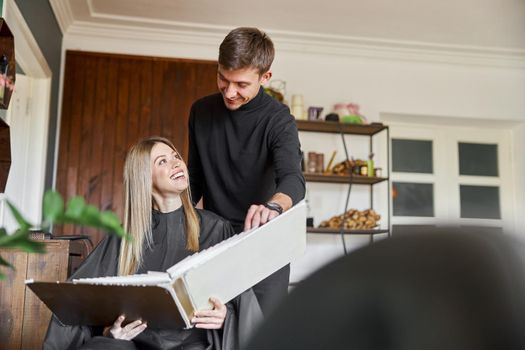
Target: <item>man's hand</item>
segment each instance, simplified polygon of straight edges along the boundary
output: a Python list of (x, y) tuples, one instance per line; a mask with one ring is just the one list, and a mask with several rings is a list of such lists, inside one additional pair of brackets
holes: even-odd
[(195, 312), (193, 317), (191, 321), (195, 326), (196, 328), (209, 329), (220, 329), (223, 327), (225, 318), (226, 317), (227, 309), (225, 305), (221, 303), (218, 299), (212, 297), (210, 300), (214, 307), (212, 310), (200, 310)]
[(111, 327), (107, 327), (104, 331), (104, 335), (117, 339), (126, 340), (131, 340), (144, 331), (147, 327), (147, 323), (143, 323), (140, 319), (132, 322), (123, 327), (121, 327), (124, 320), (125, 320), (125, 315), (120, 315)]
[(276, 211), (272, 210), (261, 204), (262, 205), (251, 205), (247, 213), (245, 220), (244, 227), (244, 231), (250, 230), (250, 229), (258, 227), (266, 223), (280, 214)]

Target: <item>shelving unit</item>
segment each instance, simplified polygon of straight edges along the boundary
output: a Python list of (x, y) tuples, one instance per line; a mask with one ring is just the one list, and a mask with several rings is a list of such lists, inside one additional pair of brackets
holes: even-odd
[[(370, 188), (370, 208), (373, 208), (373, 193), (374, 185), (385, 181), (388, 183), (386, 188), (390, 189), (390, 184), (389, 171), (390, 167), (388, 153), (389, 155), (389, 130), (387, 126), (379, 123), (374, 123), (366, 125), (347, 124), (335, 122), (322, 121), (295, 120), (299, 131), (325, 133), (331, 133), (340, 134), (345, 150), (345, 154), (348, 154), (344, 136), (347, 134), (369, 136), (369, 153), (373, 153), (373, 136), (384, 131), (386, 132), (387, 142), (386, 141), (387, 163), (387, 177), (375, 177), (356, 175), (342, 175), (328, 174), (304, 173), (306, 182), (316, 182), (340, 184), (349, 184), (348, 189), (346, 207), (344, 211), (346, 213), (352, 185), (368, 185)], [(343, 239), (343, 244), (346, 254), (346, 247), (344, 244), (344, 235), (368, 235), (372, 244), (374, 235), (387, 233), (390, 236), (390, 200), (387, 200), (388, 206), (386, 218), (387, 222), (387, 229), (351, 230), (340, 229), (318, 228), (311, 227), (307, 228), (307, 233), (326, 234), (340, 234)], [(383, 219), (386, 216), (382, 215)], [(388, 196), (388, 190), (386, 195)]]
[[(335, 175), (329, 174), (325, 175), (325, 174), (304, 173), (305, 180), (309, 182), (337, 183), (349, 183), (349, 176)], [(353, 175), (351, 180), (353, 184), (361, 184), (372, 185), (383, 181), (387, 181), (389, 178), (381, 177), (373, 177), (357, 175)]]
[(299, 131), (324, 132), (325, 133), (336, 133), (340, 134), (342, 132), (346, 134), (365, 135), (372, 136), (384, 130), (388, 129), (388, 127), (380, 123), (373, 123), (366, 125), (352, 124), (338, 123), (340, 122), (322, 121), (296, 120), (297, 128), (298, 126)]

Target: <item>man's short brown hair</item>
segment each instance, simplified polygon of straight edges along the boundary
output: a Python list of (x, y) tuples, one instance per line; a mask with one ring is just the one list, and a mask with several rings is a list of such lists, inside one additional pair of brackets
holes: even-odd
[(270, 68), (273, 61), (275, 52), (273, 43), (269, 37), (262, 31), (256, 28), (246, 27), (241, 27), (233, 30), (227, 35), (221, 44), (219, 50), (219, 64), (227, 69), (232, 69), (253, 68), (257, 69), (260, 75), (267, 72)]

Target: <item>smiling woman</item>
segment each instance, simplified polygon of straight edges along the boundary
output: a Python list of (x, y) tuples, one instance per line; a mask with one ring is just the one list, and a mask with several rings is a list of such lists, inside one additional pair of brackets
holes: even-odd
[(199, 223), (196, 212), (191, 202), (188, 187), (189, 183), (187, 175), (180, 179), (176, 180), (174, 175), (188, 174), (186, 166), (172, 143), (167, 139), (160, 137), (150, 137), (139, 142), (129, 150), (124, 167), (124, 190), (125, 194), (124, 213), (124, 226), (136, 243), (123, 242), (121, 246), (121, 252), (119, 264), (119, 275), (133, 274), (142, 262), (144, 244), (151, 245), (152, 239), (152, 227), (151, 210), (153, 209), (162, 213), (169, 213), (183, 207), (187, 240), (186, 248), (193, 253), (199, 249)]
[[(211, 212), (194, 209), (190, 197), (188, 171), (180, 155), (171, 142), (163, 137), (150, 137), (139, 142), (130, 148), (124, 165), (124, 191), (125, 203), (124, 226), (133, 240), (129, 241), (110, 236), (104, 239), (71, 278), (77, 278), (124, 275), (154, 271), (163, 271), (195, 252), (209, 247), (233, 235), (233, 229), (229, 223)], [(112, 325), (107, 325), (104, 331), (82, 326), (65, 326), (54, 317), (49, 327), (44, 348), (49, 349), (79, 348), (104, 349), (122, 346), (122, 350), (139, 348), (158, 349), (190, 347), (194, 349), (238, 349), (246, 330), (237, 337), (239, 325), (253, 324), (253, 318), (260, 319), (260, 308), (251, 289), (226, 305), (214, 298), (210, 298), (210, 310), (195, 311), (192, 321), (194, 329), (149, 329), (146, 323), (139, 320), (125, 320), (125, 314), (118, 317)], [(240, 307), (242, 301), (243, 306), (242, 317)]]

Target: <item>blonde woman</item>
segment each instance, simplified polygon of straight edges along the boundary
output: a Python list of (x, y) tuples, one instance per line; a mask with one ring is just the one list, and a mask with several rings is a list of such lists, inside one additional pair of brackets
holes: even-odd
[[(188, 171), (186, 165), (171, 142), (162, 137), (152, 137), (143, 140), (133, 146), (128, 153), (124, 167), (125, 208), (124, 213), (124, 227), (132, 237), (132, 241), (122, 241), (114, 236), (107, 236), (71, 278), (123, 275), (165, 270), (192, 253), (210, 247), (234, 234), (230, 224), (211, 212), (195, 209), (190, 200)], [(122, 328), (125, 316), (120, 316), (114, 324), (102, 329), (80, 326), (64, 326), (54, 316), (50, 324), (44, 345), (44, 349), (139, 349), (143, 348), (152, 349), (235, 349), (239, 347), (239, 336), (250, 333), (249, 327), (261, 317), (255, 295), (250, 290), (226, 306), (212, 297), (213, 310), (197, 311), (192, 322), (196, 327), (190, 329), (148, 329), (147, 324), (135, 319)], [(249, 320), (239, 320), (238, 314), (248, 315)], [(242, 303), (243, 313), (238, 312)]]

